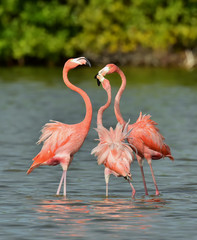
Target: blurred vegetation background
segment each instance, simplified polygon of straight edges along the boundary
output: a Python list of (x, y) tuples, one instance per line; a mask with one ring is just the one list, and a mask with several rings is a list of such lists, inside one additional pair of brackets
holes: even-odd
[(197, 47), (197, 0), (191, 0), (95, 0), (24, 0), (0, 0), (0, 61), (1, 65), (11, 65), (15, 64), (24, 65), (41, 65), (45, 64), (52, 65), (57, 65), (67, 58), (82, 55), (86, 56), (95, 63), (106, 63), (110, 61), (121, 64), (146, 65), (166, 66), (167, 65), (178, 65), (192, 60), (195, 66)]

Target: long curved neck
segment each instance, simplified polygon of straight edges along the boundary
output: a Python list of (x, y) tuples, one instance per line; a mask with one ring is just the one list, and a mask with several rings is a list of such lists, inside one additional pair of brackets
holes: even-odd
[(105, 105), (101, 106), (98, 111), (97, 116), (97, 126), (99, 125), (103, 126), (102, 120), (103, 112), (110, 106), (111, 102), (111, 91), (112, 90), (108, 89), (107, 92), (108, 99)]
[(115, 100), (114, 106), (114, 110), (117, 120), (120, 124), (126, 124), (126, 123), (121, 114), (120, 109), (120, 100), (123, 93), (125, 89), (126, 85), (126, 78), (124, 74), (120, 69), (120, 68), (117, 67), (116, 72), (120, 75), (122, 82), (121, 86), (120, 86), (119, 90), (116, 95)]
[(68, 68), (64, 67), (63, 72), (63, 78), (64, 82), (67, 86), (67, 87), (76, 92), (80, 94), (82, 97), (85, 103), (86, 109), (86, 114), (84, 120), (82, 122), (86, 123), (88, 128), (90, 128), (92, 117), (92, 106), (89, 96), (86, 94), (87, 93), (78, 87), (72, 84), (68, 79), (68, 71), (71, 69), (66, 69)]

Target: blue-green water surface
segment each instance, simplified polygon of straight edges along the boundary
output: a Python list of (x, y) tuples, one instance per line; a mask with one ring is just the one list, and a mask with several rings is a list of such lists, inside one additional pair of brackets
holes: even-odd
[[(136, 198), (132, 200), (130, 186), (124, 179), (111, 176), (109, 187), (109, 198), (105, 199), (105, 183), (103, 175), (103, 166), (98, 166), (95, 157), (90, 154), (92, 148), (96, 146), (96, 116), (98, 108), (106, 102), (106, 94), (102, 88), (97, 86), (94, 76), (99, 68), (81, 68), (73, 70), (68, 74), (71, 82), (84, 89), (90, 97), (93, 105), (93, 117), (90, 132), (80, 151), (76, 154), (68, 172), (67, 181), (67, 198), (55, 195), (62, 171), (60, 166), (49, 167), (45, 166), (35, 169), (29, 176), (25, 174), (32, 162), (31, 160), (39, 151), (41, 146), (35, 144), (40, 135), (41, 127), (51, 119), (71, 124), (81, 121), (85, 114), (85, 106), (81, 97), (76, 93), (68, 89), (62, 81), (62, 68), (0, 68), (0, 74), (0, 230), (0, 239), (6, 240), (17, 239), (23, 240), (66, 239), (75, 240), (82, 239), (86, 240), (93, 239), (141, 239), (145, 240), (160, 239), (197, 239), (197, 173), (197, 70), (187, 71), (179, 69), (143, 69), (123, 68), (127, 78), (127, 86), (121, 101), (120, 107), (125, 120), (136, 121), (140, 111), (151, 114), (154, 121), (158, 122), (158, 126), (161, 132), (166, 138), (166, 142), (171, 148), (175, 161), (164, 159), (157, 161), (153, 161), (153, 167), (160, 192), (160, 196), (155, 196), (155, 189), (147, 162), (144, 163), (145, 174), (150, 195), (145, 197), (142, 179), (137, 161), (132, 164), (131, 169), (133, 177), (133, 184), (136, 190)], [(115, 126), (116, 122), (112, 106), (104, 113), (103, 122), (106, 127)], [(113, 99), (121, 82), (118, 75), (114, 74), (107, 77), (111, 81)]]

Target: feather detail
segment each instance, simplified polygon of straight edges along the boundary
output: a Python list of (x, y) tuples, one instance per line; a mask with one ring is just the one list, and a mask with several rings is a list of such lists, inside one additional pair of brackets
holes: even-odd
[(144, 157), (145, 152), (150, 154), (152, 155), (152, 159), (159, 159), (166, 156), (171, 156), (170, 149), (168, 145), (164, 143), (165, 138), (163, 136), (160, 132), (158, 128), (156, 127), (157, 123), (151, 119), (151, 115), (146, 115), (145, 113), (143, 116), (141, 111), (140, 114), (137, 120), (134, 124), (129, 125), (129, 129), (132, 129), (132, 131), (129, 137), (128, 136), (128, 141), (130, 145), (136, 153)]
[(49, 123), (45, 124), (41, 131), (42, 133), (37, 143), (39, 144), (43, 141), (43, 145), (41, 150), (33, 160), (34, 161), (33, 163), (27, 172), (28, 174), (35, 168), (47, 163), (45, 162), (49, 161), (50, 162), (52, 158), (54, 158), (57, 149), (63, 146), (69, 141), (73, 131), (71, 127), (69, 127), (73, 125), (70, 125), (64, 124), (60, 122), (51, 120), (51, 123)]
[(147, 124), (154, 125), (154, 126), (159, 124), (156, 123), (156, 122), (151, 119), (151, 115), (150, 114), (146, 115), (145, 113), (143, 116), (141, 111), (140, 114), (136, 122), (137, 123), (141, 122), (142, 121)]
[(95, 129), (98, 133), (100, 143), (91, 151), (91, 154), (94, 154), (97, 158), (98, 165), (103, 164), (111, 170), (115, 172), (119, 175), (120, 175), (126, 176), (130, 171), (130, 165), (133, 160), (133, 152), (131, 148), (129, 147), (125, 141), (128, 136), (129, 132), (128, 132), (125, 127), (123, 131), (123, 126), (120, 124), (118, 122), (114, 130), (111, 126), (109, 130), (108, 130), (104, 127), (101, 125), (97, 125), (99, 126)]

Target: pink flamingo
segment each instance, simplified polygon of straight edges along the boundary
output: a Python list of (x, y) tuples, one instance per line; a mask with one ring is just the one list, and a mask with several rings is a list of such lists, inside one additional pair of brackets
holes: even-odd
[(28, 169), (27, 174), (31, 173), (33, 169), (38, 167), (41, 165), (49, 165), (54, 166), (60, 164), (63, 170), (62, 176), (56, 194), (59, 195), (61, 188), (63, 180), (64, 182), (64, 194), (66, 197), (66, 176), (67, 170), (69, 166), (73, 159), (74, 154), (80, 149), (89, 131), (91, 123), (92, 117), (92, 105), (90, 100), (87, 94), (81, 89), (72, 84), (68, 79), (68, 71), (75, 68), (79, 65), (87, 65), (91, 66), (89, 61), (84, 57), (83, 57), (69, 59), (65, 64), (63, 70), (63, 75), (64, 83), (71, 89), (81, 95), (85, 103), (86, 109), (86, 114), (84, 120), (76, 124), (70, 125), (55, 121), (45, 124), (42, 130), (42, 134), (39, 139), (38, 143), (44, 142), (42, 149), (39, 153), (33, 160), (34, 161), (30, 168)]
[[(175, 159), (172, 157), (170, 149), (168, 145), (164, 143), (164, 138), (159, 131), (159, 129), (154, 126), (158, 124), (155, 121), (151, 120), (151, 115), (144, 115), (140, 112), (139, 117), (135, 123), (129, 125), (128, 128), (130, 134), (127, 140), (136, 154), (137, 160), (140, 167), (144, 186), (145, 190), (145, 194), (148, 195), (148, 192), (145, 179), (143, 168), (143, 159), (145, 158), (149, 164), (153, 180), (156, 190), (156, 195), (159, 195), (159, 190), (155, 178), (152, 166), (152, 160), (157, 160), (166, 157), (170, 158), (171, 160)], [(125, 89), (126, 85), (126, 78), (124, 74), (119, 67), (114, 64), (107, 64), (104, 68), (99, 71), (99, 74), (103, 76), (116, 72), (119, 74), (122, 80), (122, 83), (118, 92), (115, 98), (114, 109), (116, 117), (119, 123), (125, 125), (126, 123), (121, 114), (119, 105), (122, 94)]]
[(101, 76), (97, 75), (96, 77), (98, 82), (98, 84), (102, 83), (103, 89), (107, 92), (108, 98), (106, 104), (101, 107), (98, 111), (97, 118), (97, 127), (96, 131), (98, 132), (99, 140), (100, 141), (97, 147), (92, 150), (91, 154), (93, 154), (97, 157), (97, 161), (99, 165), (104, 163), (105, 168), (104, 172), (106, 185), (106, 197), (108, 197), (108, 185), (110, 174), (112, 174), (118, 177), (122, 176), (128, 181), (132, 189), (132, 198), (135, 194), (135, 190), (133, 186), (130, 181), (131, 179), (130, 166), (133, 159), (133, 152), (131, 148), (125, 143), (125, 139), (128, 137), (129, 133), (127, 130), (127, 123), (123, 132), (123, 126), (118, 123), (113, 131), (112, 127), (108, 130), (103, 126), (102, 121), (103, 112), (108, 108), (111, 102), (111, 87), (109, 81)]

